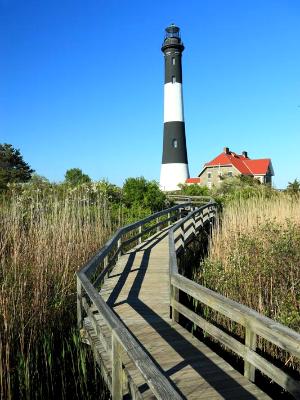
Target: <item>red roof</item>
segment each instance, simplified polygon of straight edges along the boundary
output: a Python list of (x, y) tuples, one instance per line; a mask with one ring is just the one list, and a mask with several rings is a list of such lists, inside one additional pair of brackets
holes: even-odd
[(204, 167), (215, 166), (227, 166), (231, 165), (235, 167), (241, 174), (246, 175), (266, 175), (271, 163), (271, 159), (262, 159), (250, 160), (247, 156), (243, 155), (239, 155), (233, 152), (228, 150), (228, 153), (224, 152), (220, 154), (215, 158), (211, 161), (205, 164), (204, 163)]
[(247, 165), (252, 174), (255, 175), (267, 174), (270, 164), (271, 160), (269, 159), (259, 159), (253, 160), (249, 159), (244, 161)]
[(200, 178), (198, 177), (196, 178), (190, 178), (186, 179), (186, 181), (184, 182), (193, 184), (200, 183)]

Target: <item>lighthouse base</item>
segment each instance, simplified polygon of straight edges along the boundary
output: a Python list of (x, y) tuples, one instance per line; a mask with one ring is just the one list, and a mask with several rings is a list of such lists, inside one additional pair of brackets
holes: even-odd
[(162, 191), (172, 191), (179, 190), (178, 184), (184, 184), (187, 178), (189, 178), (189, 173), (188, 164), (178, 163), (170, 163), (161, 165), (160, 182), (160, 187)]

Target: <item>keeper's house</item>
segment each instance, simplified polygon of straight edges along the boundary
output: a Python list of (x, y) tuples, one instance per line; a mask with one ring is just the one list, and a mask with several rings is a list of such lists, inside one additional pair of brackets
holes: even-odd
[(198, 178), (191, 178), (186, 180), (186, 184), (191, 184), (196, 183), (202, 186), (208, 186), (209, 188), (220, 185), (223, 180), (228, 177), (241, 176), (249, 176), (257, 179), (262, 183), (272, 184), (272, 177), (274, 174), (271, 159), (250, 159), (247, 152), (243, 151), (241, 155), (229, 150), (229, 148), (225, 147), (223, 152), (216, 157), (211, 161), (205, 164), (202, 171), (199, 173)]

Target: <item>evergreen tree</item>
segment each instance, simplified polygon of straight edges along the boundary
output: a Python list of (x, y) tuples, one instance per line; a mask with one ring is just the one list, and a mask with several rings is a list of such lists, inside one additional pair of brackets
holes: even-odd
[(8, 183), (20, 183), (29, 181), (34, 170), (24, 161), (19, 149), (16, 149), (10, 144), (3, 143), (5, 144), (0, 144), (0, 189), (6, 188)]
[(291, 194), (298, 195), (300, 192), (300, 180), (299, 182), (296, 178), (293, 182), (288, 182), (288, 187), (287, 185), (286, 191)]

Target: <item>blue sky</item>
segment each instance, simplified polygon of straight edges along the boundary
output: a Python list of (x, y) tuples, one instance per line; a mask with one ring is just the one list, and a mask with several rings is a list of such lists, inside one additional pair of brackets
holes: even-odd
[(183, 56), (183, 84), (188, 152), (191, 176), (195, 176), (205, 163), (221, 152), (224, 145), (237, 152), (247, 150), (251, 158), (271, 157), (275, 172), (275, 185), (281, 189), (290, 181), (300, 177), (299, 164), (300, 132), (300, 0), (231, 0), (165, 1), (37, 0), (0, 0), (0, 143), (7, 142), (20, 149), (25, 159), (38, 173), (56, 181), (62, 181), (67, 168), (78, 167), (96, 180), (103, 178), (120, 185), (129, 176), (144, 176), (148, 179), (159, 179), (162, 148), (163, 118), (163, 55), (160, 50), (165, 28), (171, 21), (180, 26), (185, 49)]

